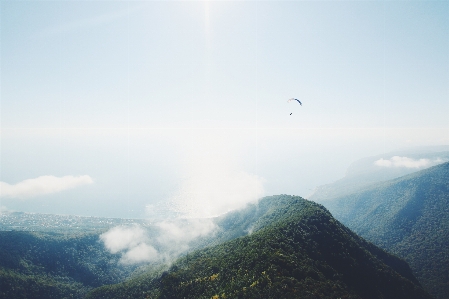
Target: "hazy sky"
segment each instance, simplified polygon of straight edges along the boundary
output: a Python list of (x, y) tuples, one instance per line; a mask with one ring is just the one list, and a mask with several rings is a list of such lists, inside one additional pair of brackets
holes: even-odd
[[(1, 0), (0, 4), (1, 112), (0, 209), (34, 212), (125, 217), (160, 217), (167, 207), (192, 216), (210, 216), (238, 207), (261, 196), (284, 193), (307, 196), (315, 187), (341, 178), (350, 163), (360, 158), (410, 146), (449, 144), (449, 1), (11, 1)], [(300, 99), (304, 105), (286, 101), (292, 97)]]

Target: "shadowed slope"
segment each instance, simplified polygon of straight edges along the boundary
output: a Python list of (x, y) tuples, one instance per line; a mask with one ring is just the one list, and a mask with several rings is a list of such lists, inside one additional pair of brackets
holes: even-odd
[(410, 265), (416, 276), (427, 290), (438, 298), (449, 298), (449, 234), (449, 163), (445, 163), (403, 177), (369, 187), (356, 193), (344, 196), (324, 203), (334, 216), (357, 233), (368, 240), (406, 260)]

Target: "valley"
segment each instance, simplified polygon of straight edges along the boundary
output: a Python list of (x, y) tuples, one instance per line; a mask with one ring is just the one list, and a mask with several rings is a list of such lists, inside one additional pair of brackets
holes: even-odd
[(142, 264), (124, 264), (119, 253), (111, 254), (100, 241), (101, 232), (85, 233), (73, 230), (64, 233), (4, 231), (0, 235), (3, 240), (0, 244), (2, 284), (0, 298), (209, 298), (432, 298), (422, 288), (406, 263), (365, 241), (334, 219), (328, 211), (319, 205), (299, 197), (280, 195), (266, 197), (242, 210), (233, 212), (214, 219), (216, 227), (213, 233), (203, 235), (189, 242), (189, 246), (168, 264), (163, 260)]

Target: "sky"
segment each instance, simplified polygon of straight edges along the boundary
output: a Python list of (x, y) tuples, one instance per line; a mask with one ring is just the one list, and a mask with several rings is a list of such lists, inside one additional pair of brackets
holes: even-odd
[[(189, 217), (211, 217), (242, 206), (265, 195), (289, 194), (307, 197), (315, 187), (341, 179), (350, 164), (358, 159), (408, 147), (449, 145), (449, 1), (75, 1), (2, 1), (0, 8), (0, 211), (12, 211), (134, 218), (161, 218), (174, 214)], [(287, 102), (292, 97), (301, 100), (302, 106), (295, 101)]]

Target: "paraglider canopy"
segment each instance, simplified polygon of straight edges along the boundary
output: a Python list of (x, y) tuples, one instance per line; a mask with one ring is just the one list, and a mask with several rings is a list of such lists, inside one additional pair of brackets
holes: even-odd
[(290, 98), (287, 102), (294, 101), (296, 101), (302, 106), (301, 100), (300, 102), (299, 100), (294, 98)]

